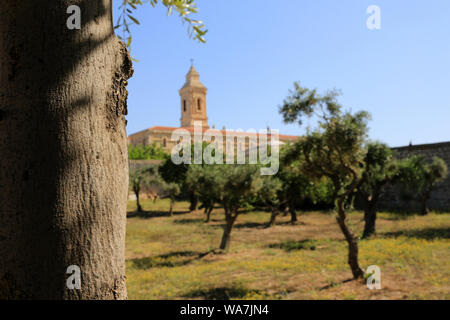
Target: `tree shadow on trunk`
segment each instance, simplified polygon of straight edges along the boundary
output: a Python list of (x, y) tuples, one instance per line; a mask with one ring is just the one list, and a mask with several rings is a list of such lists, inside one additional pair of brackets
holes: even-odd
[[(120, 45), (113, 32), (111, 1), (84, 1), (76, 1), (82, 11), (82, 30), (65, 29), (67, 1), (24, 1), (19, 5), (12, 1), (6, 1), (0, 13), (2, 25), (0, 64), (6, 68), (2, 69), (0, 90), (1, 125), (0, 130), (2, 156), (0, 166), (9, 175), (0, 175), (0, 203), (3, 210), (0, 216), (0, 232), (8, 241), (2, 241), (0, 276), (11, 275), (7, 283), (13, 290), (6, 298), (25, 297), (39, 299), (126, 299), (124, 256), (125, 221), (123, 213), (126, 209), (127, 181), (126, 135), (125, 131), (126, 97), (125, 81), (132, 73), (131, 60), (125, 58), (125, 45)], [(83, 290), (66, 290), (66, 268), (75, 263), (83, 270)], [(20, 220), (12, 219), (19, 212)], [(21, 252), (20, 256), (9, 252)]]

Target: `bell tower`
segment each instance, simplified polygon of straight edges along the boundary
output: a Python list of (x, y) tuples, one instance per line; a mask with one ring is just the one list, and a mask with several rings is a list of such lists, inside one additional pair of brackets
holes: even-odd
[(200, 81), (200, 76), (199, 74), (192, 65), (186, 77), (186, 82), (179, 92), (181, 99), (181, 127), (193, 127), (195, 121), (201, 121), (203, 128), (209, 129), (206, 105), (206, 99), (207, 89)]

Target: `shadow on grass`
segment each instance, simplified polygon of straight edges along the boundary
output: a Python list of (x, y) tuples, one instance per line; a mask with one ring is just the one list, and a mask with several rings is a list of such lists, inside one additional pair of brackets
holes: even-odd
[(290, 221), (277, 221), (274, 225), (270, 226), (267, 224), (266, 223), (266, 228), (270, 228), (278, 226), (304, 226), (308, 224), (302, 221), (298, 221), (293, 222), (289, 220)]
[(236, 224), (233, 228), (237, 229), (252, 228), (261, 229), (266, 228), (267, 224), (267, 222), (255, 223), (257, 222), (245, 222), (247, 223), (242, 223)]
[(178, 224), (202, 224), (204, 223), (204, 219), (180, 219), (178, 220), (174, 220), (173, 223)]
[[(168, 217), (170, 216), (168, 211), (144, 211), (140, 212), (134, 211), (136, 212), (128, 212), (127, 214), (127, 218), (133, 218), (137, 217), (147, 219), (161, 217)], [(191, 212), (189, 211), (174, 211), (173, 214), (174, 216), (187, 214)]]
[(394, 238), (402, 236), (413, 238), (424, 239), (428, 240), (439, 239), (450, 239), (450, 228), (430, 228), (411, 230), (405, 230), (393, 232), (381, 233), (380, 236), (388, 238), (392, 237)]
[(408, 220), (418, 216), (417, 214), (412, 214), (408, 212), (403, 211), (399, 211), (397, 212), (393, 212), (385, 213), (383, 212), (379, 215), (381, 219), (392, 221), (399, 221)]
[(287, 252), (289, 252), (299, 250), (316, 250), (317, 248), (317, 241), (311, 240), (303, 240), (301, 241), (285, 241), (280, 243), (276, 243), (268, 245), (269, 248), (276, 249), (281, 249)]
[(321, 291), (337, 287), (343, 284), (348, 283), (354, 281), (358, 281), (358, 279), (350, 278), (351, 279), (347, 279), (340, 282), (332, 282), (329, 284), (319, 289)]
[(188, 298), (202, 298), (208, 300), (222, 300), (241, 299), (249, 295), (261, 295), (262, 293), (261, 291), (248, 289), (241, 286), (233, 286), (229, 287), (222, 287), (205, 289), (201, 289), (195, 290), (188, 292), (185, 296)]
[(131, 259), (133, 266), (138, 269), (144, 270), (157, 267), (175, 267), (187, 265), (196, 260), (202, 259), (204, 257), (214, 252), (213, 250), (205, 252), (185, 251), (172, 252), (172, 253), (156, 256), (141, 258)]

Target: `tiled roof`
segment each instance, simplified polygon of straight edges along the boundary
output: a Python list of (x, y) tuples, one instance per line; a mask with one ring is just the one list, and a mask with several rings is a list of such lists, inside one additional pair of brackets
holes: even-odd
[[(128, 137), (131, 138), (135, 135), (136, 135), (145, 131), (158, 131), (167, 132), (169, 133), (173, 131), (178, 129), (182, 129), (186, 130), (190, 132), (194, 132), (194, 128), (192, 127), (177, 127), (159, 126), (155, 126), (149, 129), (133, 134)], [(285, 140), (295, 140), (299, 138), (299, 136), (287, 135), (280, 134), (278, 138)], [(212, 132), (219, 132), (223, 134), (224, 135), (226, 134), (227, 130), (210, 129), (204, 128), (203, 127), (203, 132), (209, 130)], [(231, 132), (236, 135), (252, 135), (256, 133), (240, 132), (231, 130), (228, 132)]]

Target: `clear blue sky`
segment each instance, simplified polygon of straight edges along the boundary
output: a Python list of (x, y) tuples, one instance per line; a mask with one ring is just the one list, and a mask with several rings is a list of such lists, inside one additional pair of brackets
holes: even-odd
[[(281, 0), (277, 1), (251, 0), (196, 0), (200, 9), (198, 17), (205, 22), (209, 31), (206, 44), (200, 44), (188, 38), (186, 28), (175, 15), (167, 17), (162, 5), (154, 9), (150, 5), (140, 8), (136, 15), (142, 24), (133, 28), (133, 56), (141, 61), (135, 64), (135, 74), (129, 82), (129, 103), (128, 134), (157, 125), (179, 126), (180, 102), (178, 91), (182, 86), (192, 58), (204, 84), (208, 87), (207, 105), (210, 125), (235, 129), (262, 129), (268, 126), (286, 134), (301, 134), (305, 131), (296, 125), (284, 125), (277, 108), (286, 96), (294, 81), (299, 81), (305, 86), (322, 90), (333, 88), (341, 89), (343, 94), (340, 100), (346, 109), (369, 111), (372, 115), (370, 139), (385, 141), (392, 146), (446, 141), (450, 141), (450, 0), (413, 1), (409, 0)], [(367, 7), (373, 3), (381, 8), (381, 30), (367, 30)]]

